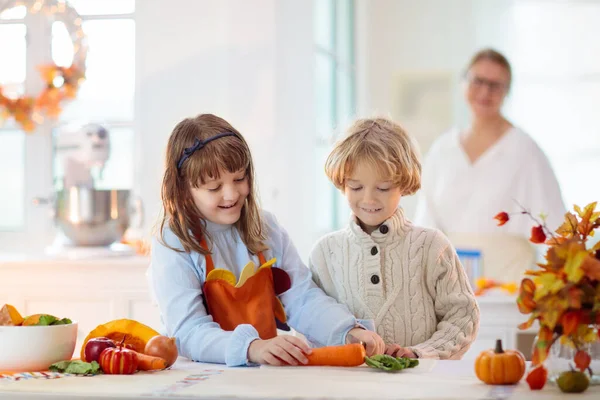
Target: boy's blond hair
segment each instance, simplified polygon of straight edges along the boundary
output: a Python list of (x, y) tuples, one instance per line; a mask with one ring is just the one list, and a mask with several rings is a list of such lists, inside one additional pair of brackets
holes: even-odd
[(343, 191), (346, 181), (358, 164), (366, 161), (377, 170), (381, 178), (391, 181), (400, 188), (403, 195), (412, 195), (421, 187), (421, 165), (417, 146), (412, 139), (401, 126), (389, 119), (380, 117), (379, 118), (359, 119), (351, 126), (345, 138), (338, 142), (328, 157), (325, 164), (325, 171), (327, 176), (337, 188)]

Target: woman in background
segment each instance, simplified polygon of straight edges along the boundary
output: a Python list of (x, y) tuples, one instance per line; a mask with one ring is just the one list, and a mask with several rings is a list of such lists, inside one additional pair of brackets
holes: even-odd
[(559, 185), (547, 157), (531, 137), (521, 129), (515, 126), (502, 115), (501, 108), (510, 88), (512, 78), (511, 67), (507, 59), (494, 49), (485, 49), (475, 54), (468, 66), (465, 76), (466, 84), (465, 96), (472, 114), (470, 126), (466, 130), (452, 129), (436, 140), (429, 151), (424, 163), (423, 186), (415, 218), (415, 224), (435, 227), (445, 232), (474, 233), (490, 233), (499, 232), (510, 233), (528, 238), (532, 227), (532, 221), (526, 217), (513, 219), (510, 224), (498, 228), (493, 217), (501, 211), (514, 212), (521, 211), (520, 204), (535, 215), (547, 214), (547, 226), (554, 231), (561, 223), (566, 212)]
[(484, 49), (474, 55), (466, 70), (465, 79), (465, 97), (472, 115), (470, 126), (466, 130), (453, 129), (440, 136), (433, 144), (424, 160), (422, 187), (414, 221), (416, 225), (438, 228), (446, 234), (460, 253), (460, 249), (474, 249), (480, 251), (483, 258), (483, 268), (477, 266), (467, 272), (472, 280), (482, 275), (486, 277), (502, 281), (517, 281), (521, 279), (523, 271), (532, 267), (536, 258), (535, 250), (528, 241), (534, 222), (526, 216), (511, 219), (511, 223), (499, 227), (493, 217), (502, 211), (511, 212), (522, 211), (521, 206), (531, 211), (534, 216), (546, 215), (546, 225), (553, 231), (559, 227), (566, 212), (559, 185), (546, 155), (529, 135), (502, 116), (501, 108), (510, 88), (512, 78), (511, 67), (505, 56), (492, 49)]

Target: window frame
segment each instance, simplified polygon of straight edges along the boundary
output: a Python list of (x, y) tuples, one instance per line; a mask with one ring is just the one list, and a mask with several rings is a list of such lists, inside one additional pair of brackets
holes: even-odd
[[(20, 130), (24, 138), (24, 177), (25, 183), (23, 197), (24, 204), (23, 213), (23, 225), (16, 228), (5, 228), (0, 225), (0, 253), (16, 252), (22, 254), (41, 251), (54, 240), (57, 232), (54, 223), (54, 209), (52, 199), (54, 187), (53, 176), (53, 144), (52, 133), (54, 129), (68, 122), (59, 120), (53, 121), (46, 119), (33, 133), (28, 134), (21, 130), (13, 120), (5, 121), (0, 128), (0, 136), (3, 132)], [(26, 60), (25, 93), (39, 93), (43, 83), (35, 66), (52, 60), (52, 21), (44, 17), (42, 13), (36, 14), (27, 13), (23, 19), (0, 19), (0, 24), (24, 24), (26, 28)], [(83, 22), (98, 20), (131, 20), (135, 23), (135, 9), (132, 13), (112, 14), (86, 14), (80, 16)], [(127, 128), (133, 130), (135, 139), (135, 113), (130, 120), (115, 120), (107, 119), (103, 121), (109, 127)]]
[[(318, 153), (326, 149), (330, 150), (335, 142), (342, 134), (346, 124), (356, 116), (357, 109), (356, 94), (357, 87), (356, 70), (356, 7), (355, 0), (329, 0), (332, 8), (331, 17), (329, 21), (331, 25), (331, 33), (330, 42), (333, 48), (329, 49), (318, 43), (316, 35), (318, 27), (315, 31), (315, 63), (318, 56), (329, 58), (333, 63), (333, 67), (330, 87), (327, 88), (328, 94), (332, 100), (330, 107), (331, 111), (330, 120), (333, 121), (333, 126), (328, 127), (328, 133), (322, 132), (317, 128), (315, 138), (315, 152)], [(347, 215), (342, 215), (347, 209), (345, 198), (336, 187), (330, 184), (331, 196), (327, 196), (317, 193), (316, 197), (317, 207), (327, 206), (331, 217), (328, 223), (328, 229), (324, 231), (318, 229), (315, 233), (317, 238), (333, 230), (341, 228), (346, 222)], [(340, 109), (341, 99), (339, 91), (339, 81), (341, 72), (348, 73), (350, 85), (349, 91), (350, 115), (342, 116)], [(347, 2), (349, 21), (346, 21), (348, 32), (341, 32), (340, 21), (340, 2)], [(341, 34), (348, 34), (345, 52), (340, 46), (340, 38)], [(315, 168), (319, 171), (323, 171), (323, 166), (321, 161), (317, 156)], [(331, 202), (327, 205), (322, 203), (320, 199), (325, 197), (331, 197)], [(320, 91), (326, 89), (316, 86), (315, 99)], [(315, 18), (315, 23), (319, 22), (320, 18)], [(343, 59), (343, 54), (347, 54), (347, 59)]]

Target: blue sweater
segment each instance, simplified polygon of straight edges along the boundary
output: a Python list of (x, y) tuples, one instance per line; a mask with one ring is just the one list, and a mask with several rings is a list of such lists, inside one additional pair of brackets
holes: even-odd
[[(224, 331), (213, 319), (204, 306), (202, 298), (202, 288), (205, 277), (205, 257), (196, 252), (175, 252), (162, 244), (155, 237), (152, 242), (151, 261), (148, 272), (150, 289), (160, 310), (163, 333), (176, 338), (180, 355), (199, 362), (221, 363), (230, 366), (248, 365), (247, 353), (250, 343), (259, 337), (256, 329), (247, 324), (239, 325), (234, 331)], [(345, 305), (340, 304), (315, 285), (309, 270), (303, 263), (287, 233), (270, 213), (263, 211), (263, 222), (267, 229), (267, 245), (269, 250), (264, 253), (267, 260), (273, 257), (277, 259), (276, 266), (285, 270), (291, 278), (291, 288), (279, 297), (284, 306), (290, 326), (305, 336), (314, 347), (343, 344), (350, 329), (358, 326), (358, 322)], [(229, 269), (238, 279), (242, 268), (251, 260), (259, 266), (258, 258), (251, 255), (234, 227), (230, 225), (218, 225), (209, 222), (207, 228), (213, 238), (212, 257), (216, 268)], [(171, 230), (166, 227), (163, 233), (164, 241), (174, 248), (183, 249), (181, 242)]]

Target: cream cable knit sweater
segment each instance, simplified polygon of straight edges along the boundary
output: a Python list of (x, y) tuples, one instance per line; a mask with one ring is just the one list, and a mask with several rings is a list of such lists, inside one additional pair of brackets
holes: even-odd
[(413, 226), (404, 216), (400, 207), (395, 214), (370, 235), (366, 234), (352, 217), (348, 228), (324, 236), (315, 246), (310, 256), (309, 265), (316, 283), (329, 295), (348, 306), (358, 319), (373, 319), (377, 330), (387, 344), (395, 343), (409, 348), (421, 358), (460, 359), (476, 337), (479, 325), (479, 309), (466, 275), (450, 242), (440, 231)]

